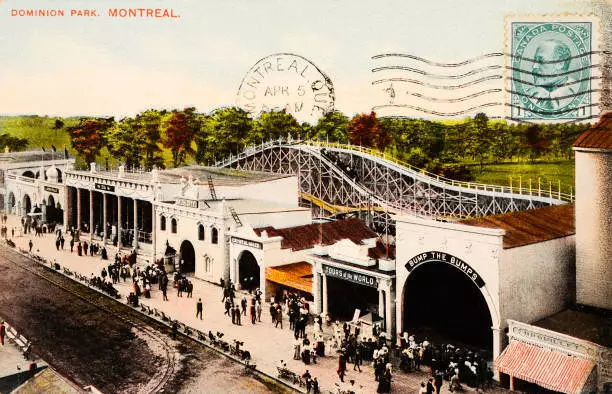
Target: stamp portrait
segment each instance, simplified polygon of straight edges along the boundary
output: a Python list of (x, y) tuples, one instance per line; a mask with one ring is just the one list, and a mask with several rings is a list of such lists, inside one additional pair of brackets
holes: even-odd
[(575, 20), (568, 18), (544, 17), (539, 20), (522, 20), (518, 18), (508, 22), (508, 75), (510, 118), (517, 120), (532, 120), (536, 121), (557, 120), (572, 120), (591, 116), (596, 98), (594, 94), (596, 83), (596, 72), (597, 25), (589, 18), (576, 17)]

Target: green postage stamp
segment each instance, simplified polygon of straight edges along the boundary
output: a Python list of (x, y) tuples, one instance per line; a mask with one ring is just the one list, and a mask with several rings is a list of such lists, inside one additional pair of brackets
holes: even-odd
[(507, 63), (506, 74), (509, 114), (510, 118), (519, 121), (564, 121), (587, 120), (598, 114), (598, 106), (599, 66), (598, 44), (599, 34), (598, 20), (593, 16), (562, 16), (547, 15), (539, 17), (533, 16), (507, 18)]

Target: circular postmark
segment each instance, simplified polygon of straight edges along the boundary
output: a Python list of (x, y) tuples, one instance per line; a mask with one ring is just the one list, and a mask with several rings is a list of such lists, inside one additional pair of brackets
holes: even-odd
[(512, 40), (512, 95), (513, 117), (527, 119), (562, 119), (575, 118), (585, 115), (585, 111), (590, 113), (591, 91), (591, 27), (589, 23), (550, 22), (546, 23), (513, 23)]
[(274, 110), (284, 110), (292, 115), (300, 122), (314, 123), (322, 116), (334, 109), (335, 96), (333, 85), (329, 77), (310, 61), (301, 56), (288, 53), (278, 53), (266, 57), (260, 60), (247, 72), (240, 85), (237, 95), (237, 105), (254, 117), (263, 112)]

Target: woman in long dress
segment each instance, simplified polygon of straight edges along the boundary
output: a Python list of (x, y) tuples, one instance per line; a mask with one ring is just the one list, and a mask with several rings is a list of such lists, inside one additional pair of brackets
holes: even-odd
[(380, 378), (377, 390), (377, 393), (382, 394), (386, 393), (390, 393), (391, 389), (391, 365), (389, 362), (386, 366), (385, 372), (383, 374)]

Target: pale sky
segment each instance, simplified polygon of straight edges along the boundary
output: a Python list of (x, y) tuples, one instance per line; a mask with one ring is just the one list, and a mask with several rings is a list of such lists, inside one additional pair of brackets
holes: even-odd
[[(335, 87), (335, 107), (349, 115), (369, 111), (374, 105), (371, 86), (373, 61), (370, 56), (386, 52), (409, 53), (439, 62), (457, 62), (487, 53), (504, 51), (504, 16), (508, 14), (585, 13), (592, 11), (591, 2), (575, 0), (434, 0), (420, 1), (402, 0), (354, 1), (322, 0), (128, 0), (118, 1), (46, 0), (0, 0), (0, 114), (80, 115), (121, 116), (132, 115), (149, 108), (168, 109), (194, 106), (203, 113), (222, 106), (234, 105), (240, 81), (258, 60), (273, 53), (290, 52), (307, 58), (330, 77)], [(107, 16), (107, 10), (114, 7), (172, 8), (181, 17), (176, 19), (118, 19)], [(66, 13), (78, 8), (98, 10), (100, 17), (12, 17), (11, 9), (63, 9)]]

